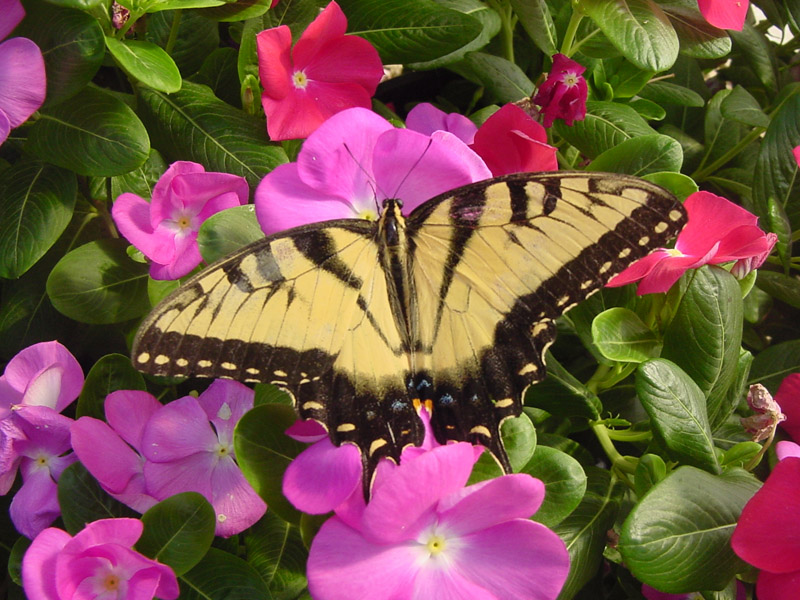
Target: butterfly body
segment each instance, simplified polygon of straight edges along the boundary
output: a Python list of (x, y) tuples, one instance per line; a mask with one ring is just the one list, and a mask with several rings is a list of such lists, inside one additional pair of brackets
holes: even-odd
[(133, 360), (138, 369), (157, 375), (222, 377), (275, 384), (291, 393), (301, 417), (320, 421), (335, 444), (354, 443), (360, 448), (368, 477), (382, 456), (398, 460), (402, 447), (421, 444), (425, 433), (414, 406), (420, 402), (432, 407), (432, 428), (438, 441), (463, 440), (486, 445), (507, 470), (509, 466), (498, 431), (503, 420), (520, 414), (524, 389), (545, 377), (543, 354), (555, 337), (554, 320), (636, 260), (673, 237), (687, 220), (680, 203), (667, 191), (638, 179), (619, 175), (558, 172), (513, 175), (475, 183), (431, 199), (404, 217), (401, 202), (388, 199), (378, 221), (351, 219), (315, 223), (269, 236), (211, 265), (162, 302), (143, 323), (134, 343)]

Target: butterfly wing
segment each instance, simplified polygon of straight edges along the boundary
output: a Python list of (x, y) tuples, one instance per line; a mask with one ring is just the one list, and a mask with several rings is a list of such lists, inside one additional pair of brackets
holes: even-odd
[(503, 419), (520, 414), (524, 389), (545, 377), (543, 354), (555, 337), (554, 319), (598, 289), (632, 263), (674, 237), (687, 220), (684, 209), (672, 194), (646, 181), (622, 175), (560, 172), (512, 175), (467, 186), (425, 203), (409, 216), (408, 223), (417, 304), (419, 340), (414, 352), (412, 380), (421, 399), (433, 401), (432, 425), (438, 441), (463, 440), (486, 445), (508, 469), (498, 430)]
[(155, 375), (221, 377), (253, 382), (269, 382), (291, 393), (301, 417), (314, 419), (325, 425), (334, 443), (355, 442), (375, 465), (382, 455), (397, 458), (404, 445), (421, 443), (424, 432), (404, 386), (409, 367), (407, 343), (402, 340), (392, 316), (385, 277), (380, 265), (375, 223), (362, 220), (339, 220), (305, 226), (261, 239), (201, 271), (158, 305), (142, 324), (132, 347), (133, 362), (138, 369)]

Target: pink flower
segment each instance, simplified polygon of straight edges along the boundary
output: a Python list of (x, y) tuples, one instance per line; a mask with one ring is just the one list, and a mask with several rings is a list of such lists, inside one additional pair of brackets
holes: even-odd
[(786, 415), (786, 420), (780, 425), (795, 441), (800, 443), (800, 373), (792, 373), (784, 378), (775, 395), (775, 400), (781, 407), (782, 412)]
[(795, 457), (800, 458), (800, 445), (789, 441), (781, 441), (776, 444), (776, 455), (780, 461), (789, 457)]
[(796, 162), (800, 168), (800, 146), (797, 146), (793, 148), (792, 152)]
[(140, 520), (126, 518), (93, 521), (73, 537), (61, 529), (51, 528), (42, 531), (34, 540), (23, 557), (22, 566), (23, 587), (28, 600), (68, 600), (76, 598), (121, 599), (145, 600), (156, 597), (171, 600), (179, 596), (179, 588), (175, 575), (169, 567), (146, 557), (132, 549), (144, 529)]
[(588, 94), (588, 85), (582, 76), (585, 67), (563, 55), (559, 53), (553, 56), (553, 64), (546, 80), (538, 90), (533, 100), (534, 104), (540, 105), (545, 127), (550, 127), (556, 118), (564, 119), (567, 125), (571, 126), (574, 120), (584, 120), (586, 111), (586, 102)]
[(290, 29), (284, 25), (263, 31), (257, 35), (257, 47), (259, 63), (259, 75), (263, 86), (262, 103), (267, 119), (267, 127), (270, 138), (274, 140), (305, 138), (331, 116), (346, 108), (357, 107), (370, 108), (371, 97), (384, 73), (379, 54), (370, 43), (356, 36), (346, 36), (347, 21), (337, 2), (331, 2), (309, 26), (292, 49)]
[[(26, 121), (44, 102), (46, 91), (46, 76), (43, 56), (38, 46), (29, 39), (18, 37), (6, 41), (0, 44), (0, 145), (6, 141), (11, 129), (17, 127)], [(23, 19), (25, 12), (19, 0), (0, 0), (0, 40), (6, 37)]]
[(391, 473), (375, 482), (372, 498), (357, 521), (348, 524), (337, 514), (322, 526), (311, 546), (307, 570), (311, 595), (320, 600), (371, 598), (469, 598), (479, 600), (494, 598), (537, 600), (556, 598), (566, 578), (569, 568), (569, 558), (564, 544), (553, 532), (528, 518), (539, 508), (544, 495), (543, 483), (525, 474), (507, 475), (464, 488), (474, 462), (474, 448), (466, 442), (437, 447), (395, 467)]
[(155, 185), (150, 203), (133, 193), (122, 193), (112, 205), (112, 215), (121, 234), (152, 261), (149, 275), (154, 279), (176, 279), (186, 275), (203, 261), (197, 243), (197, 233), (202, 223), (213, 214), (229, 208), (248, 203), (249, 188), (244, 178), (226, 173), (206, 172), (201, 164), (185, 161), (179, 161), (172, 164)]
[(749, 8), (749, 0), (698, 0), (698, 7), (704, 18), (713, 26), (722, 29), (730, 29), (741, 31)]
[(547, 134), (545, 128), (528, 115), (525, 111), (513, 104), (506, 104), (485, 121), (475, 134), (474, 143), (470, 146), (485, 162), (495, 176), (521, 172), (558, 170), (556, 148), (547, 144)]
[[(735, 261), (747, 261), (748, 268), (758, 268), (763, 262), (778, 239), (774, 233), (765, 234), (757, 225), (757, 217), (726, 199), (709, 192), (699, 191), (689, 196), (684, 203), (689, 217), (688, 223), (678, 235), (674, 250), (660, 249), (641, 259), (612, 279), (607, 286), (616, 287), (640, 280), (637, 291), (638, 295), (666, 291), (689, 269), (708, 264), (717, 264)], [(743, 270), (733, 267), (734, 275), (743, 276)], [(754, 256), (759, 259), (751, 262)]]
[(225, 380), (216, 380), (198, 397), (187, 396), (163, 406), (146, 392), (120, 391), (110, 394), (106, 401), (106, 414), (111, 428), (100, 421), (86, 417), (79, 419), (72, 427), (72, 444), (80, 460), (108, 493), (141, 513), (157, 501), (181, 492), (194, 491), (203, 495), (213, 506), (217, 515), (216, 534), (225, 537), (239, 533), (257, 521), (266, 512), (266, 505), (245, 479), (235, 461), (233, 445), (233, 430), (240, 417), (253, 406), (253, 391), (240, 383)]
[(761, 570), (757, 581), (756, 592), (759, 600), (794, 600), (800, 596), (800, 517), (800, 457), (788, 456), (776, 464), (764, 484), (745, 505), (731, 540), (732, 547), (738, 556)]
[(446, 113), (429, 103), (420, 103), (410, 110), (405, 121), (407, 128), (429, 136), (436, 131), (446, 131), (453, 134), (467, 144), (472, 144), (478, 128), (470, 119), (459, 113)]
[(398, 129), (373, 112), (362, 108), (352, 108), (336, 114), (320, 126), (304, 143), (295, 163), (280, 165), (264, 177), (255, 193), (256, 214), (262, 229), (268, 234), (311, 222), (342, 218), (362, 218), (377, 219), (382, 200), (386, 198), (401, 198), (406, 213), (430, 198), (459, 186), (489, 178), (491, 173), (479, 156), (453, 134), (441, 130), (426, 135), (407, 129)]
[[(660, 591), (643, 583), (642, 588), (642, 595), (648, 600), (702, 600), (704, 596), (699, 592), (694, 592), (686, 594), (673, 594)], [(747, 594), (744, 586), (741, 581), (737, 581), (736, 584), (737, 591), (736, 596), (736, 600), (746, 600)]]

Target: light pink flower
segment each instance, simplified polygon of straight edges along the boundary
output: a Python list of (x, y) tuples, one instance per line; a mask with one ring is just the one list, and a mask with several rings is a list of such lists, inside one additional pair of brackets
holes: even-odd
[(150, 203), (134, 193), (122, 193), (112, 205), (112, 216), (122, 235), (152, 261), (149, 274), (155, 279), (176, 279), (186, 275), (203, 261), (197, 243), (197, 233), (202, 223), (212, 215), (225, 209), (244, 204), (248, 201), (249, 188), (244, 178), (226, 173), (206, 172), (201, 164), (185, 161), (179, 161), (172, 164), (155, 185)]
[(304, 143), (296, 162), (280, 165), (264, 177), (255, 193), (256, 214), (262, 229), (268, 234), (312, 222), (343, 218), (362, 218), (377, 219), (382, 201), (387, 198), (401, 198), (404, 214), (431, 198), (459, 186), (489, 178), (491, 173), (479, 156), (453, 134), (443, 131), (434, 131), (430, 136), (407, 129), (398, 129), (373, 112), (362, 108), (352, 108), (336, 114), (320, 126)]
[(789, 457), (795, 457), (800, 458), (800, 444), (788, 441), (781, 441), (776, 444), (776, 455), (780, 461)]
[(478, 130), (470, 147), (482, 158), (491, 171), (494, 177), (512, 173), (538, 171), (551, 171), (559, 169), (556, 155), (557, 149), (547, 144), (547, 133), (544, 127), (527, 114), (524, 110), (512, 104), (506, 104), (486, 120)]
[(370, 43), (358, 36), (346, 36), (347, 21), (337, 2), (331, 2), (307, 28), (292, 49), (290, 29), (284, 25), (263, 31), (256, 37), (259, 63), (259, 75), (263, 86), (262, 103), (267, 119), (267, 127), (270, 138), (274, 140), (306, 138), (329, 117), (346, 108), (357, 107), (370, 108), (372, 97), (383, 74), (383, 67), (378, 53)]
[(759, 600), (794, 600), (800, 596), (800, 517), (800, 457), (788, 456), (777, 463), (764, 484), (746, 504), (739, 519), (731, 540), (732, 547), (738, 556), (761, 570), (757, 581), (756, 592)]
[[(25, 122), (43, 104), (46, 94), (46, 77), (44, 60), (41, 51), (35, 43), (26, 38), (19, 37), (10, 39), (0, 44), (0, 145), (7, 140), (10, 130)], [(0, 41), (10, 34), (26, 14), (19, 0), (0, 0)]]
[(585, 71), (585, 67), (562, 54), (558, 53), (553, 56), (553, 64), (546, 80), (540, 87), (532, 101), (541, 107), (540, 111), (543, 116), (543, 123), (545, 127), (550, 127), (555, 119), (563, 119), (568, 126), (572, 125), (575, 120), (584, 120), (586, 112), (586, 104), (588, 93), (588, 86), (582, 75)]
[(472, 144), (478, 128), (470, 119), (459, 113), (446, 113), (429, 103), (420, 103), (410, 110), (405, 121), (407, 128), (429, 136), (436, 131), (446, 131), (453, 134), (467, 144)]
[(749, 8), (749, 0), (698, 0), (698, 7), (704, 18), (713, 26), (722, 29), (730, 29), (741, 31)]
[(121, 518), (93, 521), (73, 537), (61, 529), (52, 528), (42, 531), (27, 550), (22, 560), (22, 577), (25, 594), (29, 600), (71, 600), (77, 598), (105, 600), (117, 599), (146, 600), (156, 597), (166, 600), (178, 598), (179, 588), (175, 575), (169, 567), (146, 557), (132, 549), (144, 529), (140, 520)]
[(474, 449), (469, 443), (456, 443), (435, 448), (399, 465), (384, 477), (376, 477), (372, 498), (357, 521), (346, 522), (338, 513), (324, 524), (314, 539), (310, 550), (307, 570), (311, 595), (320, 600), (371, 598), (375, 600), (445, 598), (544, 600), (557, 597), (569, 571), (569, 558), (563, 542), (550, 529), (528, 519), (540, 506), (544, 493), (542, 482), (524, 474), (507, 475), (464, 488), (474, 462)]
[[(778, 239), (774, 233), (765, 234), (758, 226), (758, 218), (744, 209), (725, 199), (709, 192), (700, 191), (689, 195), (684, 204), (689, 216), (688, 223), (679, 234), (674, 249), (660, 249), (641, 259), (612, 279), (607, 285), (612, 288), (639, 281), (638, 294), (665, 292), (689, 269), (708, 264), (717, 264), (743, 260), (747, 261), (756, 256), (759, 261), (749, 261), (749, 268), (760, 267)], [(742, 271), (738, 270), (735, 274), (742, 276)]]

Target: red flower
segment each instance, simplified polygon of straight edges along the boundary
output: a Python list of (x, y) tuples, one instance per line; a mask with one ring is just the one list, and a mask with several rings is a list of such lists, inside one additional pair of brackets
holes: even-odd
[(550, 127), (555, 119), (559, 118), (564, 119), (567, 125), (571, 126), (574, 120), (583, 120), (586, 113), (586, 103), (588, 92), (586, 80), (582, 76), (586, 68), (560, 53), (554, 55), (552, 68), (546, 80), (538, 90), (533, 100), (535, 104), (541, 106), (541, 112), (544, 118), (544, 127)]
[(607, 286), (616, 287), (640, 280), (637, 294), (665, 292), (675, 283), (686, 270), (708, 264), (717, 264), (736, 261), (732, 273), (741, 278), (751, 270), (761, 266), (778, 239), (774, 233), (765, 234), (757, 225), (757, 217), (726, 199), (709, 192), (699, 191), (689, 196), (684, 204), (689, 216), (688, 223), (678, 236), (674, 250), (659, 249), (636, 262), (611, 280)]
[(792, 373), (783, 379), (775, 395), (775, 400), (781, 407), (782, 412), (786, 415), (786, 420), (780, 425), (796, 442), (800, 443), (800, 373)]
[(506, 104), (485, 121), (475, 134), (474, 141), (470, 146), (484, 161), (494, 176), (520, 172), (557, 170), (556, 148), (547, 144), (547, 133), (543, 126), (530, 117), (524, 110), (512, 104)]
[(263, 87), (262, 102), (267, 118), (268, 133), (273, 140), (305, 138), (330, 116), (346, 108), (371, 106), (371, 98), (383, 74), (382, 64), (378, 53), (370, 43), (359, 37), (345, 35), (347, 20), (337, 3), (332, 1), (307, 28), (292, 49), (291, 44), (291, 33), (287, 25), (263, 31), (257, 35), (257, 47), (259, 62), (259, 74)]
[(741, 31), (749, 8), (749, 0), (698, 0), (698, 6), (700, 11), (709, 24), (721, 29), (730, 29)]

